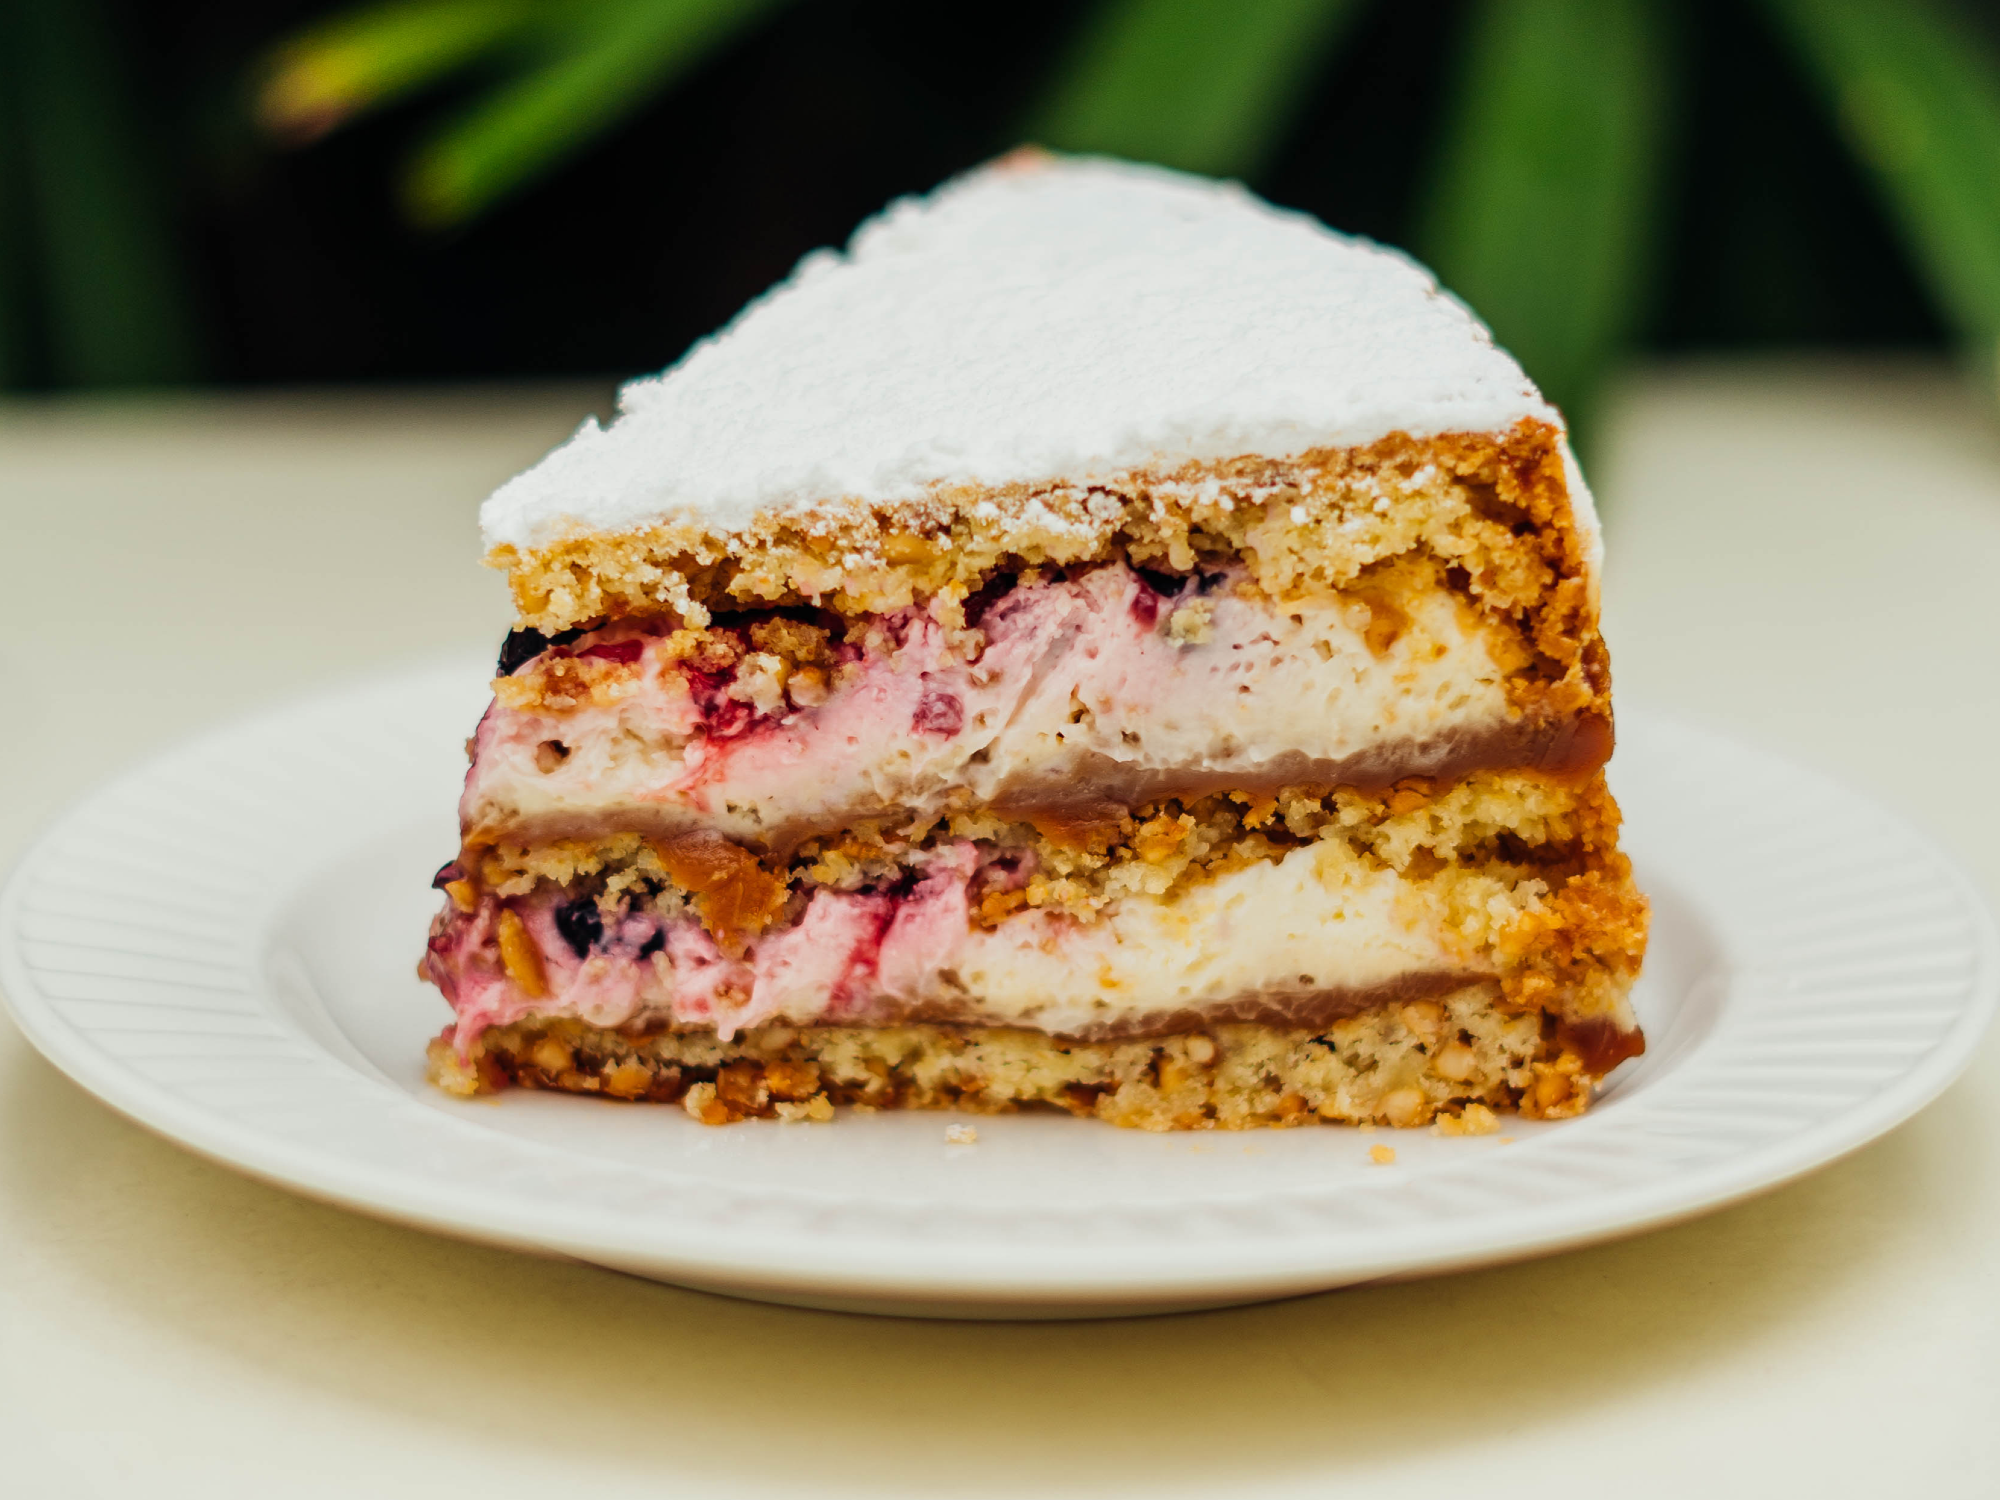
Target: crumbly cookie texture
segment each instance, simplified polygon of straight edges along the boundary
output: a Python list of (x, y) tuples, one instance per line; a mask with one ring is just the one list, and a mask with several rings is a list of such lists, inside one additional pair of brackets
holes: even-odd
[[(964, 838), (1032, 852), (1037, 872), (1025, 881), (982, 890), (970, 913), (973, 923), (988, 928), (1027, 908), (1059, 911), (1086, 924), (1122, 898), (1171, 899), (1198, 884), (1311, 843), (1321, 846), (1328, 872), (1390, 868), (1411, 882), (1411, 907), (1432, 910), (1468, 943), (1494, 952), (1507, 998), (1530, 1008), (1557, 1003), (1572, 1013), (1610, 1013), (1636, 976), (1645, 948), (1650, 909), (1632, 885), (1629, 861), (1616, 847), (1620, 816), (1600, 774), (1580, 789), (1522, 773), (1482, 773), (1442, 788), (1415, 780), (1374, 795), (1348, 789), (1288, 788), (1275, 795), (1225, 794), (1142, 809), (1106, 838), (1086, 846), (1056, 842), (985, 812), (968, 812), (892, 833), (870, 826), (806, 845), (771, 876), (774, 890), (857, 889), (895, 879), (942, 842)], [(633, 834), (614, 838), (489, 849), (478, 867), (481, 882), (505, 898), (523, 896), (546, 884), (595, 895), (608, 920), (634, 904), (674, 918), (690, 905), (653, 846)]]
[(761, 1028), (722, 1043), (712, 1030), (682, 1030), (633, 1035), (568, 1019), (530, 1020), (488, 1031), (465, 1056), (444, 1036), (429, 1048), (431, 1078), (446, 1091), (466, 1096), (514, 1085), (637, 1101), (676, 1102), (704, 1124), (721, 1125), (755, 1117), (797, 1122), (831, 1120), (837, 1106), (1010, 1112), (1025, 1106), (1048, 1106), (1125, 1127), (1152, 1130), (1231, 1129), (1338, 1122), (1410, 1127), (1437, 1124), (1447, 1134), (1482, 1134), (1493, 1129), (1495, 1109), (1546, 1119), (1581, 1113), (1597, 1080), (1585, 1059), (1537, 1015), (1500, 1009), (1492, 985), (1472, 985), (1438, 999), (1403, 1002), (1310, 1031), (1239, 1024), (1154, 1038), (1088, 1044), (1028, 1031), (934, 1026)]
[[(1251, 863), (1276, 858), (1303, 844), (1339, 837), (1370, 863), (1425, 880), (1449, 865), (1487, 861), (1505, 841), (1516, 862), (1550, 869), (1579, 868), (1614, 849), (1621, 817), (1600, 773), (1579, 786), (1530, 772), (1482, 771), (1444, 785), (1414, 776), (1380, 791), (1304, 786), (1147, 803), (1112, 821), (1050, 833), (972, 805), (893, 826), (874, 819), (802, 844), (784, 860), (765, 861), (790, 884), (848, 890), (902, 874), (940, 845), (964, 839), (1033, 855), (1036, 874), (984, 915), (988, 922), (1021, 907), (1052, 907), (1087, 921), (1109, 901), (1134, 893), (1161, 897)], [(601, 894), (614, 902), (674, 886), (660, 855), (640, 834), (625, 833), (602, 838), (494, 845), (480, 851), (474, 867), (482, 884), (504, 898), (526, 895), (541, 882), (570, 887), (597, 877)]]
[(1247, 457), (1159, 471), (1141, 469), (1092, 481), (984, 487), (943, 484), (914, 499), (872, 505), (848, 498), (760, 514), (726, 529), (694, 515), (615, 532), (573, 531), (527, 549), (506, 542), (489, 551), (487, 563), (508, 572), (520, 626), (554, 632), (609, 617), (671, 614), (697, 628), (730, 608), (810, 602), (849, 616), (892, 611), (946, 592), (964, 597), (998, 574), (1122, 557), (1183, 573), (1224, 558), (1246, 562), (1254, 584), (1275, 599), (1352, 587), (1373, 564), (1424, 552), (1460, 574), (1471, 597), (1498, 617), (1519, 619), (1536, 651), (1567, 665), (1595, 641), (1597, 537), (1555, 426), (1527, 418), (1503, 434), (1452, 434), (1420, 440), (1397, 433), (1362, 448), (1320, 450), (1285, 459)]

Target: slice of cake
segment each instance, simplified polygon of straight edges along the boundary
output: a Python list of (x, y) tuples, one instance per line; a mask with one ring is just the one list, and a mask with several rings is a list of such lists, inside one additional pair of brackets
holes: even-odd
[(1558, 416), (1473, 318), (1412, 262), (1221, 185), (1157, 170), (1026, 152), (882, 214), (842, 254), (820, 253), (665, 375), (628, 385), (612, 426), (590, 424), (485, 505), (489, 561), (509, 572), (519, 617), (471, 750), (461, 835), (423, 967), (457, 1013), (430, 1053), (435, 1081), (461, 1094), (513, 1084), (680, 1103), (702, 1121), (829, 1118), (838, 1104), (1002, 1110), (1033, 1102), (1154, 1130), (1349, 1120), (1487, 1130), (1499, 1108), (1552, 1117), (1584, 1109), (1598, 1079), (1643, 1046), (1626, 998), (1643, 954), (1648, 909), (1632, 885), (1602, 767), (1613, 748), (1607, 668), (1597, 622), (1598, 531)]

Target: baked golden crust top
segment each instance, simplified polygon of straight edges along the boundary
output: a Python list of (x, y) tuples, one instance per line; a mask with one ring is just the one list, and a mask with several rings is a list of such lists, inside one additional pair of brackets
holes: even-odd
[(1365, 447), (1317, 451), (1289, 459), (1246, 457), (1080, 483), (938, 488), (914, 500), (876, 504), (853, 501), (761, 514), (734, 530), (687, 518), (609, 534), (577, 530), (531, 550), (496, 546), (486, 560), (508, 574), (520, 626), (553, 632), (608, 618), (670, 615), (698, 627), (719, 611), (807, 601), (849, 615), (899, 609), (942, 592), (971, 593), (997, 574), (1118, 559), (1179, 572), (1240, 558), (1257, 584), (1276, 599), (1345, 587), (1376, 563), (1423, 550), (1463, 574), (1471, 594), (1498, 613), (1536, 612), (1540, 650), (1563, 660), (1595, 629), (1597, 538), (1588, 498), (1573, 495), (1561, 432), (1531, 418), (1502, 434), (1392, 435)]

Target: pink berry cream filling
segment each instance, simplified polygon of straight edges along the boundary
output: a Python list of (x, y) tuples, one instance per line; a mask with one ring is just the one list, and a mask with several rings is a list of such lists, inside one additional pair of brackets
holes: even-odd
[[(848, 624), (803, 610), (753, 612), (697, 634), (629, 620), (551, 640), (516, 637), (475, 740), (460, 812), (467, 849), (438, 879), (453, 898), (436, 922), (423, 968), (454, 1007), (461, 1049), (488, 1027), (551, 1014), (609, 1027), (713, 1027), (722, 1037), (769, 1023), (871, 1025), (917, 1020), (1021, 1027), (1081, 1038), (1157, 1034), (1228, 1019), (1303, 1026), (1492, 977), (1491, 957), (1394, 871), (1336, 858), (1326, 846), (1297, 847), (1164, 900), (1135, 893), (1084, 919), (1059, 910), (1019, 910), (994, 923), (972, 919), (985, 896), (1025, 880), (1035, 856), (978, 839), (913, 846), (899, 875), (851, 889), (813, 888), (762, 874), (807, 840), (867, 821), (923, 827), (949, 808), (981, 807), (1062, 840), (1168, 800), (1302, 784), (1379, 787), (1497, 767), (1583, 783), (1609, 754), (1609, 725), (1591, 715), (1542, 715), (1513, 701), (1494, 631), (1450, 591), (1411, 591), (1400, 606), (1339, 595), (1274, 605), (1229, 570), (1170, 578), (1115, 563)], [(748, 869), (767, 911), (737, 929), (697, 903), (664, 908), (547, 880), (502, 895), (470, 878), (484, 850), (616, 837), (712, 841)]]

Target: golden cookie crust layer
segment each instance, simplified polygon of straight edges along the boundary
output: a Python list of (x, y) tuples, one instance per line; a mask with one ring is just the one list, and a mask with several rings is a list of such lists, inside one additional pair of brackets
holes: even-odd
[(711, 1029), (629, 1034), (569, 1019), (529, 1020), (487, 1032), (466, 1055), (443, 1036), (430, 1049), (431, 1078), (447, 1092), (468, 1096), (515, 1085), (631, 1101), (676, 1102), (704, 1124), (721, 1125), (755, 1117), (797, 1122), (830, 1120), (839, 1106), (1004, 1113), (1038, 1105), (1145, 1130), (1241, 1129), (1332, 1122), (1411, 1127), (1434, 1124), (1449, 1134), (1480, 1133), (1495, 1127), (1497, 1110), (1551, 1119), (1582, 1112), (1596, 1080), (1618, 1057), (1604, 1039), (1564, 1033), (1537, 1014), (1505, 1010), (1491, 985), (1472, 985), (1440, 997), (1387, 1006), (1316, 1029), (1233, 1024), (1144, 1039), (1086, 1043), (1020, 1030), (940, 1026), (760, 1028), (723, 1043)]

